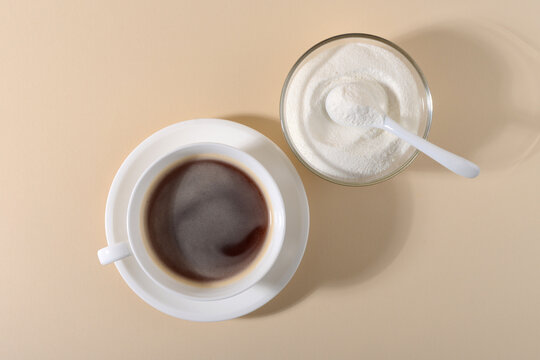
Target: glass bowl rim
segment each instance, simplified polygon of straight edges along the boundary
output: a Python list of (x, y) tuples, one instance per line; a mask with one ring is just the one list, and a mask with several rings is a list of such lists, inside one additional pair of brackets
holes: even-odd
[(433, 106), (431, 92), (426, 79), (423, 73), (418, 65), (408, 53), (396, 44), (384, 38), (375, 35), (364, 33), (346, 33), (330, 37), (321, 41), (314, 45), (298, 58), (292, 67), (287, 76), (283, 85), (280, 98), (280, 119), (282, 131), (289, 146), (296, 157), (306, 168), (319, 177), (336, 184), (356, 187), (374, 185), (390, 179), (402, 172), (415, 160), (419, 153), (416, 149), (411, 156), (398, 168), (389, 174), (380, 178), (367, 182), (343, 181), (326, 175), (313, 168), (307, 161), (305, 161), (296, 149), (291, 140), (285, 125), (284, 107), (285, 95), (292, 77), (298, 68), (311, 53), (325, 45), (338, 40), (349, 38), (354, 38), (367, 39), (382, 43), (394, 49), (408, 60), (419, 76), (425, 89), (428, 111), (425, 130), (422, 138), (427, 139), (431, 126), (432, 120)]

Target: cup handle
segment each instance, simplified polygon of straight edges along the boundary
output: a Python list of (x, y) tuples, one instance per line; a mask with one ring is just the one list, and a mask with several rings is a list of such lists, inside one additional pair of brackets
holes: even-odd
[(127, 241), (111, 245), (98, 250), (97, 254), (100, 262), (102, 265), (106, 265), (124, 258), (131, 255), (131, 251), (129, 243)]

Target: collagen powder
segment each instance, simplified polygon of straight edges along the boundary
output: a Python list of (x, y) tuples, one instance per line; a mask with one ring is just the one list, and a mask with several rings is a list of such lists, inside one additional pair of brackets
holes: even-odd
[[(379, 119), (372, 114), (363, 111), (372, 107), (387, 115), (412, 133), (418, 133), (423, 109), (416, 82), (409, 68), (396, 56), (389, 51), (374, 45), (359, 43), (349, 43), (331, 48), (318, 54), (300, 66), (290, 81), (284, 101), (285, 128), (290, 142), (302, 158), (314, 169), (330, 178), (346, 182), (368, 182), (390, 173), (400, 167), (414, 152), (414, 148), (395, 136), (383, 130), (353, 125), (366, 124)], [(338, 104), (347, 104), (348, 99), (357, 98), (361, 96), (365, 107), (354, 113), (347, 108), (341, 109)], [(346, 123), (338, 124), (329, 117), (326, 106), (334, 114), (354, 114), (355, 117), (345, 118)], [(326, 101), (330, 91), (337, 87), (343, 88), (343, 92), (334, 91), (331, 98)], [(352, 88), (354, 93), (346, 92)], [(346, 86), (355, 83), (353, 87)]]

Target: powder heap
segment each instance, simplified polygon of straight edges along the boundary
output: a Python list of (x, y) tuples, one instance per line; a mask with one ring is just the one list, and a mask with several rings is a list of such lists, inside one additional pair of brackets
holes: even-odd
[(379, 129), (335, 123), (329, 116), (326, 109), (326, 100), (329, 93), (335, 88), (354, 83), (363, 86), (362, 92), (369, 95), (366, 101), (397, 122), (407, 130), (413, 133), (418, 133), (423, 109), (422, 101), (413, 75), (407, 66), (399, 58), (389, 51), (378, 46), (360, 43), (349, 43), (330, 48), (319, 53), (299, 67), (290, 81), (284, 101), (285, 129), (292, 145), (300, 156), (314, 169), (330, 178), (349, 183), (354, 182), (368, 182), (390, 173), (400, 167), (414, 152), (414, 148), (390, 133)]
[(361, 81), (338, 86), (331, 90), (326, 98), (325, 108), (330, 118), (335, 122), (342, 125), (355, 127), (359, 126), (370, 127), (382, 127), (384, 124), (385, 112), (379, 109), (381, 103), (386, 103), (387, 98), (383, 89), (374, 82)]

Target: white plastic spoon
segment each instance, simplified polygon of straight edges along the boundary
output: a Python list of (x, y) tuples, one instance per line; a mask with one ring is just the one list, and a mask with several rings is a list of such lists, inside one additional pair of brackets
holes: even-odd
[(379, 128), (390, 132), (405, 141), (453, 172), (459, 175), (469, 178), (473, 178), (477, 176), (480, 170), (478, 166), (470, 161), (443, 149), (406, 130), (380, 110), (378, 106), (372, 100), (366, 92), (365, 86), (357, 83), (350, 83), (343, 85), (337, 86), (330, 91), (326, 98), (325, 104), (327, 113), (333, 121), (341, 125), (354, 127), (358, 126)]

